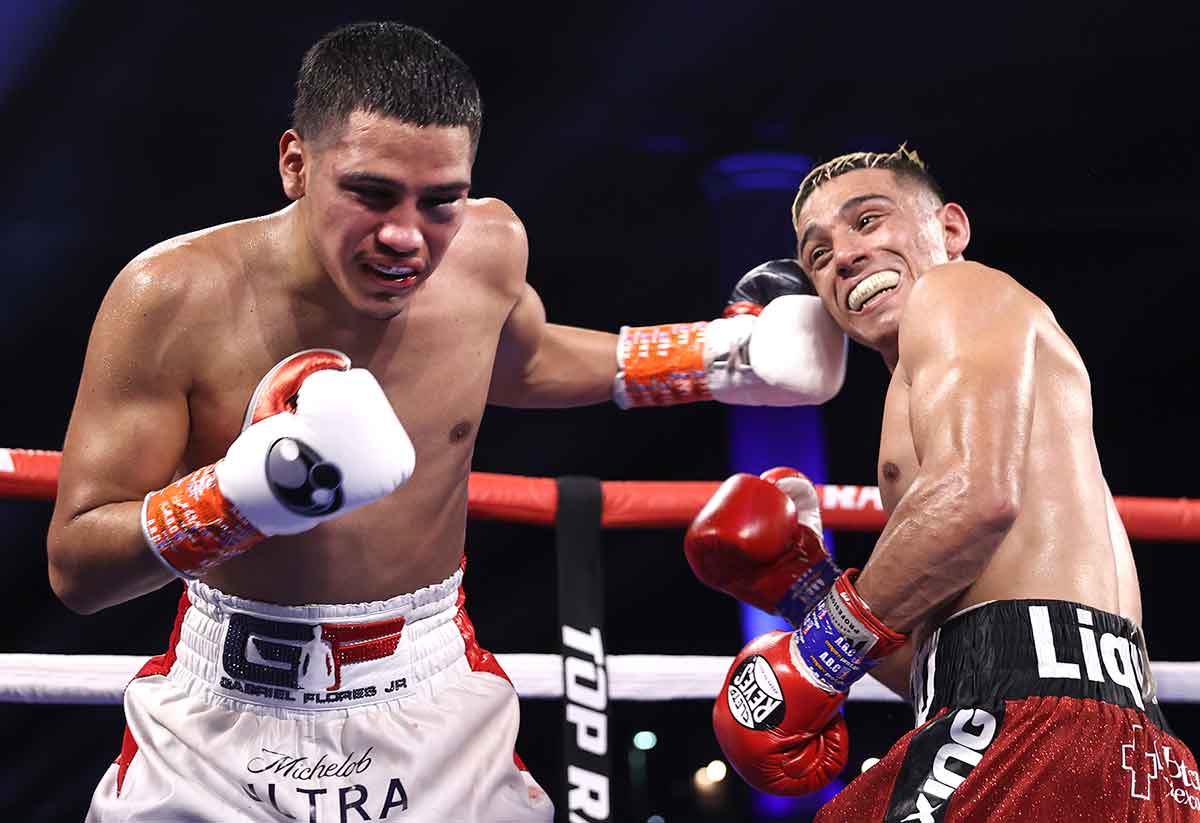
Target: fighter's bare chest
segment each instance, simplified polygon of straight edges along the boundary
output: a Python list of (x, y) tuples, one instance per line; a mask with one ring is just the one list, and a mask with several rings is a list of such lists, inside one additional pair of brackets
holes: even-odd
[(211, 347), (197, 368), (188, 399), (190, 419), (188, 462), (204, 463), (222, 455), (240, 431), (247, 404), (263, 376), (284, 356), (309, 348), (333, 348), (348, 354), (354, 367), (366, 368), (376, 377), (419, 452), (472, 447), (485, 404), (498, 340), (498, 323), (494, 329), (480, 324), (466, 331), (458, 324), (432, 325), (418, 319), (372, 338), (337, 333), (296, 335), (280, 332), (255, 341), (239, 333)]
[(889, 385), (884, 407), (877, 472), (882, 503), (887, 511), (893, 510), (915, 478), (919, 463), (914, 447), (909, 416), (908, 391), (902, 379), (895, 374)]

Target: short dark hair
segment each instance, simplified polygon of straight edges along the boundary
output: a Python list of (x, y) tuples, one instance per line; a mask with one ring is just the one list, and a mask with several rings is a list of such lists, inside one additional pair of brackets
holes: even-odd
[(819, 165), (811, 170), (801, 183), (792, 208), (792, 221), (795, 226), (802, 207), (810, 195), (821, 185), (835, 178), (854, 170), (874, 168), (888, 169), (898, 176), (907, 178), (927, 189), (941, 203), (945, 202), (941, 188), (915, 150), (908, 149), (905, 143), (893, 152), (858, 152), (842, 155)]
[(418, 126), (467, 126), (473, 146), (477, 145), (482, 119), (482, 105), (477, 84), (465, 62), (435, 38), (415, 27), (389, 21), (350, 24), (327, 33), (305, 53), (298, 76), (292, 126), (305, 140), (318, 140), (329, 128), (341, 126), (352, 112), (359, 110), (390, 117)]

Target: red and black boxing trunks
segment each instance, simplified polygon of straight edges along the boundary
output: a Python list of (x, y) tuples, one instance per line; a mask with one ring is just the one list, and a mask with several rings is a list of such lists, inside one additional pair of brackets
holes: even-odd
[(882, 760), (853, 781), (817, 814), (816, 823), (979, 823), (1018, 819), (1030, 823), (1200, 823), (1200, 780), (1194, 755), (1173, 735), (1158, 704), (1140, 629), (1128, 619), (1075, 603), (1047, 599), (990, 602), (957, 614), (924, 642), (912, 665), (912, 696), (919, 726), (896, 743)]

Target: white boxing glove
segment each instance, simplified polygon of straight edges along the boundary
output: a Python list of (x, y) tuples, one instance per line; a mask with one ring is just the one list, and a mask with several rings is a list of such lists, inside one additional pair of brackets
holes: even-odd
[(721, 318), (712, 321), (644, 327), (622, 327), (617, 348), (618, 369), (613, 390), (614, 401), (623, 408), (675, 404), (714, 399), (731, 404), (783, 406), (820, 404), (830, 399), (841, 389), (846, 369), (847, 339), (823, 307), (810, 280), (795, 259), (768, 260), (745, 273), (734, 286)]
[(793, 294), (776, 297), (764, 307), (758, 315), (742, 314), (709, 322), (705, 343), (705, 356), (708, 387), (714, 399), (731, 404), (781, 406), (821, 404), (835, 397), (844, 382), (848, 344), (845, 336), (816, 296)]
[(794, 294), (773, 298), (757, 315), (745, 313), (704, 322), (646, 327), (622, 327), (617, 346), (618, 369), (613, 388), (613, 400), (622, 408), (671, 405), (713, 399), (730, 404), (784, 406), (822, 404), (836, 395), (844, 382), (848, 340), (815, 296)]
[(279, 413), (250, 426), (234, 441), (224, 459), (215, 464), (219, 489), (251, 524), (265, 535), (301, 533), (319, 523), (388, 495), (409, 479), (415, 467), (415, 452), (408, 436), (375, 378), (365, 368), (340, 371), (325, 369), (309, 375), (298, 388), (295, 413)]
[(298, 533), (392, 493), (410, 477), (416, 465), (413, 445), (376, 379), (366, 369), (352, 369), (346, 355), (330, 350), (308, 350), (288, 357), (269, 372), (256, 391), (246, 414), (246, 426), (222, 459), (146, 496), (143, 506), (143, 531), (150, 546), (171, 569), (188, 577), (240, 553), (267, 536)]

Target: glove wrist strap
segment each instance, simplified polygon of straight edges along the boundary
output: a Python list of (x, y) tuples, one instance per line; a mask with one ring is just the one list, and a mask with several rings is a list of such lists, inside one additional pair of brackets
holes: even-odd
[(808, 569), (793, 582), (775, 607), (776, 613), (783, 617), (794, 627), (800, 628), (805, 616), (820, 600), (824, 598), (843, 572), (831, 559), (827, 558)]
[(850, 569), (836, 580), (832, 588), (804, 618), (799, 628), (794, 632), (796, 652), (816, 684), (832, 692), (847, 692), (851, 684), (861, 678), (884, 657), (903, 645), (907, 638), (889, 628), (878, 619), (858, 594), (851, 582), (860, 570)]
[(159, 490), (147, 494), (143, 502), (141, 519), (143, 534), (151, 550), (174, 574), (187, 578), (194, 578), (209, 568), (224, 562), (264, 539), (264, 535), (246, 520), (234, 505), (222, 494), (217, 481), (216, 468), (214, 464), (203, 467)]

